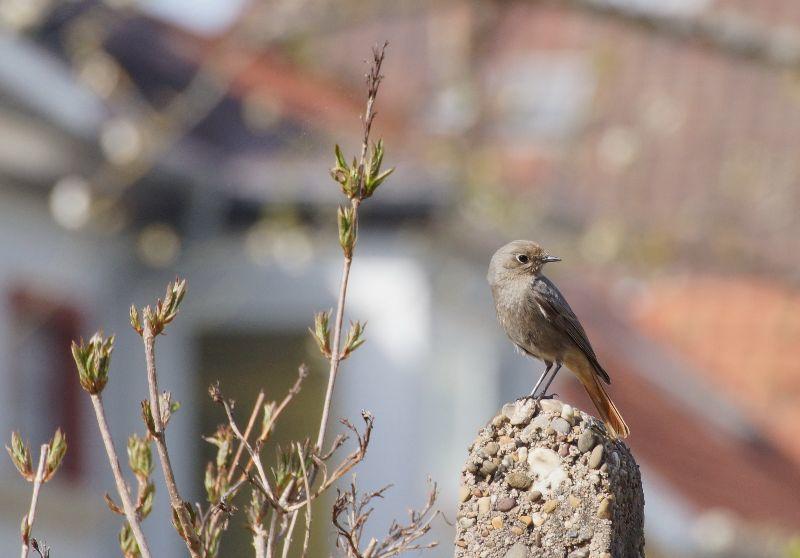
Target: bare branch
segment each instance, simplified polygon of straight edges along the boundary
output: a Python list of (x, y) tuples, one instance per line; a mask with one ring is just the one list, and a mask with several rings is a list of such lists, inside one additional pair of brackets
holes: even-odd
[[(374, 417), (367, 411), (362, 411), (362, 417), (365, 423), (365, 428), (363, 434), (351, 423), (345, 419), (340, 420), (355, 436), (357, 443), (356, 449), (351, 453), (328, 475), (326, 467), (319, 467), (322, 474), (318, 487), (311, 494), (286, 507), (290, 511), (296, 511), (305, 506), (308, 499), (313, 500), (320, 496), (364, 459), (368, 448), (374, 423)], [(317, 466), (324, 463), (317, 457), (314, 461)]]
[(273, 513), (270, 520), (270, 524), (267, 536), (266, 553), (266, 558), (273, 558), (274, 554), (275, 543), (277, 536), (277, 514)]
[(43, 444), (40, 449), (40, 455), (36, 474), (33, 483), (32, 497), (28, 514), (23, 518), (21, 535), (22, 541), (21, 558), (27, 558), (30, 544), (30, 534), (32, 530), (35, 519), (35, 514), (40, 490), (44, 480), (47, 458), (50, 448), (48, 444)]
[(260, 529), (258, 529), (253, 532), (253, 543), (255, 550), (255, 554), (256, 558), (266, 558), (267, 554), (266, 544), (267, 538), (267, 533)]
[(354, 480), (346, 492), (339, 491), (332, 510), (332, 521), (338, 532), (339, 540), (346, 543), (348, 555), (352, 558), (388, 558), (409, 551), (432, 548), (438, 544), (434, 542), (424, 545), (415, 543), (430, 531), (432, 522), (441, 512), (432, 510), (438, 495), (436, 484), (432, 485), (425, 504), (419, 511), (409, 511), (409, 523), (405, 525), (393, 522), (386, 537), (382, 540), (371, 539), (366, 548), (361, 551), (361, 540), (365, 526), (373, 510), (371, 503), (374, 499), (383, 497), (389, 486), (376, 491), (359, 496)]
[(270, 503), (277, 508), (283, 508), (275, 497), (259, 455), (243, 434), (236, 423), (232, 413), (230, 402), (223, 397), (218, 384), (215, 384), (209, 389), (212, 399), (223, 407), (229, 424), (234, 434), (247, 451), (250, 456), (251, 461), (256, 467), (258, 475), (258, 483), (254, 483), (262, 490)]
[[(299, 393), (303, 382), (308, 376), (309, 370), (305, 364), (301, 364), (298, 368), (298, 376), (293, 385), (278, 405), (272, 411), (269, 418), (265, 423), (256, 444), (259, 449), (268, 439), (279, 417), (288, 405)], [(248, 463), (248, 470), (250, 465)]]
[(298, 512), (292, 512), (290, 516), (289, 524), (286, 532), (284, 536), (283, 549), (281, 554), (281, 558), (288, 558), (289, 549), (290, 549), (293, 537), (293, 533), (296, 526), (298, 516)]
[[(287, 406), (300, 391), (303, 381), (308, 377), (308, 367), (302, 364), (298, 369), (298, 375), (293, 385), (278, 405), (271, 404), (271, 410), (262, 425), (262, 429), (256, 441), (249, 448), (240, 440), (248, 440), (256, 420), (263, 407), (267, 413), (267, 407), (264, 407), (264, 391), (260, 392), (250, 416), (246, 430), (242, 436), (237, 436), (239, 446), (228, 473), (229, 483), (236, 474), (241, 456), (245, 450), (248, 454), (247, 463), (242, 469), (238, 480), (226, 490), (217, 504), (208, 508), (201, 521), (201, 532), (205, 538), (218, 530), (219, 523), (228, 511), (227, 502), (236, 495), (245, 483), (250, 483), (266, 495), (266, 489), (262, 486), (264, 481), (251, 478), (249, 472), (253, 465), (252, 452), (259, 454), (262, 446), (268, 439), (278, 418)], [(217, 385), (214, 389), (219, 393), (211, 393), (212, 397), (223, 397)], [(234, 429), (235, 423), (230, 425), (235, 434), (238, 428)], [(230, 424), (230, 418), (226, 412), (226, 417)]]
[[(251, 433), (262, 407), (265, 397), (264, 391), (260, 390), (249, 419), (243, 436), (245, 440), (249, 439)], [(241, 456), (244, 450), (244, 444), (240, 441), (229, 471), (227, 479), (231, 483)]]
[(153, 320), (144, 319), (142, 337), (145, 349), (146, 362), (150, 407), (152, 413), (154, 429), (154, 438), (160, 461), (171, 506), (180, 527), (180, 535), (184, 540), (192, 558), (200, 558), (200, 544), (193, 524), (178, 490), (166, 443), (158, 387), (157, 375), (155, 363), (155, 334), (153, 328)]
[(50, 546), (46, 545), (44, 541), (39, 541), (35, 538), (31, 538), (31, 547), (38, 553), (41, 558), (50, 558)]
[(311, 494), (309, 478), (300, 444), (298, 443), (296, 446), (303, 474), (303, 484), (306, 496), (305, 529), (303, 546), (301, 558), (306, 558), (308, 550), (310, 537), (312, 516), (311, 503), (309, 496)]
[(144, 536), (130, 493), (129, 488), (122, 474), (118, 456), (116, 451), (107, 421), (100, 393), (90, 394), (98, 425), (115, 481), (118, 494), (122, 502), (124, 513), (139, 548), (142, 558), (151, 558), (149, 546)]

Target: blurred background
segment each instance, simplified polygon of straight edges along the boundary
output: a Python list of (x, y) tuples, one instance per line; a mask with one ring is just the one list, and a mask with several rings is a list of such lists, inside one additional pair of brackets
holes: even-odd
[[(364, 206), (347, 317), (368, 321), (367, 344), (345, 363), (336, 394), (334, 415), (355, 419), (364, 407), (377, 415), (372, 447), (358, 474), (361, 489), (396, 485), (371, 521), (375, 534), (423, 500), (428, 474), (440, 482), (442, 509), (453, 519), (459, 474), (470, 440), (504, 402), (528, 392), (542, 365), (516, 355), (496, 324), (484, 270), (494, 249), (514, 238), (534, 238), (565, 261), (547, 268), (578, 313), (613, 380), (610, 392), (634, 431), (629, 441), (645, 478), (648, 557), (786, 557), (800, 554), (800, 337), (800, 6), (795, 0), (372, 1), (280, 0), (0, 0), (0, 432), (20, 429), (37, 448), (61, 424), (70, 440), (64, 471), (43, 491), (36, 529), (59, 558), (117, 555), (117, 520), (102, 505), (102, 494), (113, 486), (87, 397), (79, 389), (67, 344), (101, 327), (119, 336), (105, 397), (119, 447), (130, 432), (142, 430), (137, 402), (145, 396), (144, 360), (138, 337), (127, 326), (128, 306), (151, 303), (177, 273), (188, 279), (189, 291), (179, 319), (157, 347), (162, 386), (185, 404), (172, 421), (168, 436), (184, 497), (201, 500), (207, 435), (223, 417), (206, 397), (207, 384), (218, 378), (243, 420), (261, 386), (271, 399), (282, 397), (302, 360), (313, 370), (302, 396), (283, 423), (284, 436), (314, 435), (327, 370), (305, 331), (314, 312), (334, 306), (340, 266), (334, 215), (340, 192), (329, 176), (335, 142), (354, 155), (359, 146), (365, 63), (373, 43), (390, 41), (374, 136), (387, 141), (387, 162), (398, 170)], [(0, 546), (14, 551), (30, 492), (5, 458), (0, 468)], [(157, 506), (143, 526), (164, 558), (186, 554), (167, 521), (166, 497), (157, 471)], [(591, 404), (569, 374), (562, 373), (553, 390), (593, 413)], [(335, 552), (322, 504), (314, 556)], [(435, 557), (451, 556), (452, 531), (441, 523)], [(222, 556), (248, 555), (241, 533), (223, 545)]]

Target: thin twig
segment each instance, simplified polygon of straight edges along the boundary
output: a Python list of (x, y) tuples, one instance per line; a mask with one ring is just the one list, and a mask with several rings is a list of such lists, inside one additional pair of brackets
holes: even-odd
[[(338, 372), (340, 360), (340, 343), (343, 319), (345, 301), (346, 297), (352, 258), (345, 256), (343, 264), (333, 337), (333, 348), (330, 361), (329, 377), (324, 401), (321, 421), (316, 446), (317, 448), (321, 448), (324, 441), (330, 410), (335, 382)], [(357, 207), (354, 201), (354, 207)]]
[[(365, 429), (363, 434), (359, 433), (355, 426), (344, 418), (340, 422), (354, 433), (357, 443), (357, 448), (344, 459), (329, 476), (323, 462), (318, 458), (314, 460), (318, 468), (322, 473), (322, 477), (317, 487), (312, 494), (308, 495), (303, 499), (288, 506), (287, 509), (292, 513), (304, 507), (308, 499), (313, 500), (319, 497), (364, 459), (370, 442), (374, 421), (373, 415), (366, 411), (362, 411), (362, 417), (365, 422)], [(317, 457), (312, 453), (312, 458)]]
[(253, 543), (255, 550), (255, 558), (266, 558), (267, 554), (266, 545), (266, 534), (261, 527), (254, 529), (253, 538)]
[(24, 528), (22, 540), (21, 558), (27, 558), (29, 550), (30, 536), (35, 520), (35, 514), (40, 490), (44, 480), (44, 474), (47, 457), (50, 448), (48, 444), (43, 444), (40, 449), (40, 455), (36, 475), (33, 482), (32, 496), (29, 511), (23, 520)]
[(154, 439), (159, 456), (171, 506), (178, 519), (184, 540), (192, 558), (200, 558), (200, 545), (194, 528), (179, 494), (165, 439), (165, 435), (160, 406), (154, 350), (155, 338), (151, 326), (150, 320), (144, 320), (144, 327), (142, 335), (145, 351), (150, 404), (152, 413), (155, 432)]
[(44, 541), (39, 541), (35, 538), (31, 538), (31, 548), (37, 552), (41, 558), (50, 558), (50, 547), (46, 545)]
[[(316, 449), (321, 449), (326, 433), (334, 388), (342, 356), (340, 345), (345, 304), (352, 260), (352, 255), (345, 254), (344, 258), (333, 333), (333, 341), (330, 359), (329, 375), (320, 424), (316, 445)], [(358, 165), (358, 195), (351, 200), (353, 212), (353, 226), (357, 231), (358, 215), (358, 210), (363, 192), (363, 188), (366, 158), (369, 144), (369, 137), (375, 114), (373, 109), (382, 77), (380, 73), (386, 49), (388, 43), (384, 43), (383, 47), (374, 49), (372, 64), (367, 77), (368, 90), (367, 103), (363, 120), (363, 135), (360, 158)]]
[(266, 554), (266, 558), (273, 558), (274, 554), (275, 541), (277, 534), (277, 513), (274, 509), (271, 515), (270, 524), (267, 537)]
[(306, 506), (305, 529), (303, 546), (301, 558), (306, 558), (308, 550), (310, 538), (312, 517), (311, 502), (311, 493), (309, 479), (307, 469), (306, 469), (304, 456), (299, 443), (296, 446), (303, 476), (303, 480), (306, 497)]
[[(277, 420), (288, 405), (300, 391), (303, 382), (307, 377), (309, 372), (308, 368), (305, 364), (301, 364), (298, 368), (298, 375), (293, 385), (281, 401), (272, 412), (267, 422), (266, 422), (260, 435), (256, 442), (256, 448), (259, 449), (267, 441), (272, 430)], [(248, 464), (248, 468), (253, 464)]]
[[(216, 529), (219, 518), (223, 516), (228, 498), (237, 494), (239, 489), (247, 482), (247, 476), (245, 471), (234, 484), (228, 488), (215, 506), (210, 506), (202, 518), (200, 529), (201, 533), (212, 532)], [(261, 411), (265, 396), (264, 390), (260, 390), (252, 411), (243, 437), (248, 440), (256, 420)], [(227, 478), (228, 484), (232, 481), (242, 454), (246, 447), (240, 442), (228, 473)], [(248, 467), (251, 466), (252, 461), (248, 461)]]
[[(260, 413), (265, 397), (265, 393), (261, 389), (257, 398), (250, 416), (243, 436), (244, 440), (248, 440), (255, 424), (256, 419)], [(228, 473), (227, 479), (230, 484), (232, 480), (239, 461), (244, 450), (244, 443), (240, 441), (239, 445), (236, 452)]]
[(95, 412), (96, 418), (115, 481), (118, 494), (122, 502), (124, 512), (140, 551), (141, 558), (151, 558), (149, 546), (144, 536), (136, 510), (131, 499), (130, 492), (121, 470), (120, 464), (107, 421), (101, 396), (98, 392), (97, 394), (91, 394), (91, 399)]
[[(436, 484), (432, 485), (425, 504), (420, 510), (409, 510), (410, 522), (406, 525), (401, 525), (397, 521), (393, 522), (386, 537), (380, 541), (372, 538), (363, 553), (360, 549), (362, 536), (367, 522), (373, 510), (370, 503), (377, 498), (382, 498), (388, 487), (358, 496), (354, 480), (347, 491), (339, 493), (332, 510), (332, 521), (338, 532), (338, 538), (347, 544), (346, 552), (353, 558), (390, 558), (409, 551), (432, 548), (437, 545), (435, 541), (424, 546), (415, 542), (430, 531), (432, 522), (441, 512), (432, 510), (438, 494)], [(344, 514), (345, 518), (344, 523), (340, 518)]]
[[(239, 478), (222, 496), (218, 505), (209, 507), (201, 522), (203, 532), (213, 532), (219, 520), (223, 516), (225, 505), (228, 499), (236, 495), (240, 489), (246, 482), (250, 482), (269, 500), (271, 505), (282, 510), (287, 506), (285, 497), (278, 500), (275, 497), (259, 455), (260, 449), (267, 440), (277, 419), (290, 402), (299, 392), (303, 381), (308, 375), (308, 367), (302, 364), (298, 369), (298, 376), (295, 382), (283, 399), (273, 410), (268, 420), (265, 421), (262, 430), (254, 444), (250, 444), (249, 435), (263, 403), (263, 392), (260, 393), (250, 417), (246, 431), (242, 433), (235, 421), (230, 404), (225, 400), (217, 385), (212, 386), (209, 391), (213, 400), (223, 406), (231, 430), (239, 442), (240, 452), (246, 451), (248, 455), (247, 463), (243, 469)], [(251, 478), (249, 471), (255, 462), (259, 479)], [(235, 459), (229, 473), (229, 478), (233, 477), (237, 468)], [(254, 534), (254, 546), (258, 542)], [(241, 454), (237, 452), (238, 459)], [(271, 553), (271, 548), (266, 551)]]
[[(291, 517), (288, 528), (284, 537), (283, 549), (282, 551), (281, 558), (287, 558), (289, 550), (291, 546), (293, 534), (294, 529), (295, 529), (298, 516), (298, 512), (292, 512)], [(301, 463), (302, 461), (302, 453), (301, 455)]]
[(245, 448), (251, 458), (251, 462), (255, 464), (261, 487), (271, 504), (280, 508), (281, 504), (276, 500), (261, 460), (258, 454), (242, 433), (235, 421), (230, 404), (222, 395), (218, 386), (212, 386), (211, 390), (213, 399), (217, 403), (222, 405), (225, 411), (228, 422), (235, 436)]
[[(269, 419), (263, 426), (261, 432), (256, 440), (252, 450), (257, 454), (268, 439), (276, 420), (289, 403), (299, 392), (303, 381), (308, 375), (308, 367), (302, 364), (298, 369), (298, 376), (295, 382), (278, 406), (273, 410)], [(222, 507), (228, 498), (235, 496), (243, 485), (250, 480), (249, 472), (253, 465), (252, 454), (249, 450), (247, 463), (236, 483), (230, 487), (222, 497), (219, 504), (209, 508), (206, 515), (203, 519), (202, 524), (205, 528), (207, 521), (211, 521), (210, 531), (214, 528), (223, 511)], [(251, 414), (251, 420), (256, 416), (261, 404), (257, 404)], [(234, 463), (229, 473), (229, 478), (236, 468)], [(240, 449), (248, 449), (242, 443), (240, 439)], [(249, 436), (246, 430), (244, 438), (248, 440)], [(264, 400), (259, 397), (262, 405)]]
[(213, 506), (209, 506), (202, 518), (201, 525), (201, 531), (205, 529), (209, 521), (211, 521), (211, 525), (208, 530), (213, 530), (217, 516), (225, 512), (227, 500), (238, 492), (238, 491), (248, 480), (247, 476), (242, 476), (235, 484), (229, 487), (223, 495), (219, 498), (219, 502)]
[[(308, 367), (303, 363), (298, 369), (298, 376), (293, 385), (284, 397), (282, 401), (275, 407), (270, 416), (263, 426), (261, 431), (253, 446), (254, 453), (259, 453), (264, 444), (266, 443), (278, 418), (291, 401), (300, 391), (303, 381), (308, 377)], [(253, 465), (252, 454), (250, 454), (250, 458), (245, 466), (240, 479), (246, 480), (249, 472)], [(230, 471), (233, 471), (233, 466)]]

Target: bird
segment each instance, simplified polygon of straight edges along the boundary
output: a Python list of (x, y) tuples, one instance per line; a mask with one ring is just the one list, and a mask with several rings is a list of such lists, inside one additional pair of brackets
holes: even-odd
[(614, 439), (627, 437), (631, 432), (602, 383), (610, 384), (610, 377), (600, 363), (580, 322), (565, 298), (553, 282), (542, 273), (545, 264), (561, 261), (559, 257), (553, 256), (535, 242), (527, 240), (515, 240), (501, 247), (492, 256), (487, 275), (493, 298), (499, 323), (515, 346), (524, 354), (542, 361), (546, 366), (528, 398), (538, 401), (546, 397), (547, 390), (563, 364), (575, 374), (586, 390), (605, 423), (610, 436)]

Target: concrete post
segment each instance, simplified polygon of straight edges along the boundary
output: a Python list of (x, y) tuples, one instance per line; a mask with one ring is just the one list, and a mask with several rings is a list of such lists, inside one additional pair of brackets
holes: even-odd
[(469, 449), (469, 456), (461, 475), (455, 549), (455, 558), (639, 558), (644, 556), (644, 500), (639, 469), (626, 445), (607, 436), (602, 422), (553, 398), (537, 404), (532, 401), (520, 401), (506, 405), (479, 434)]

